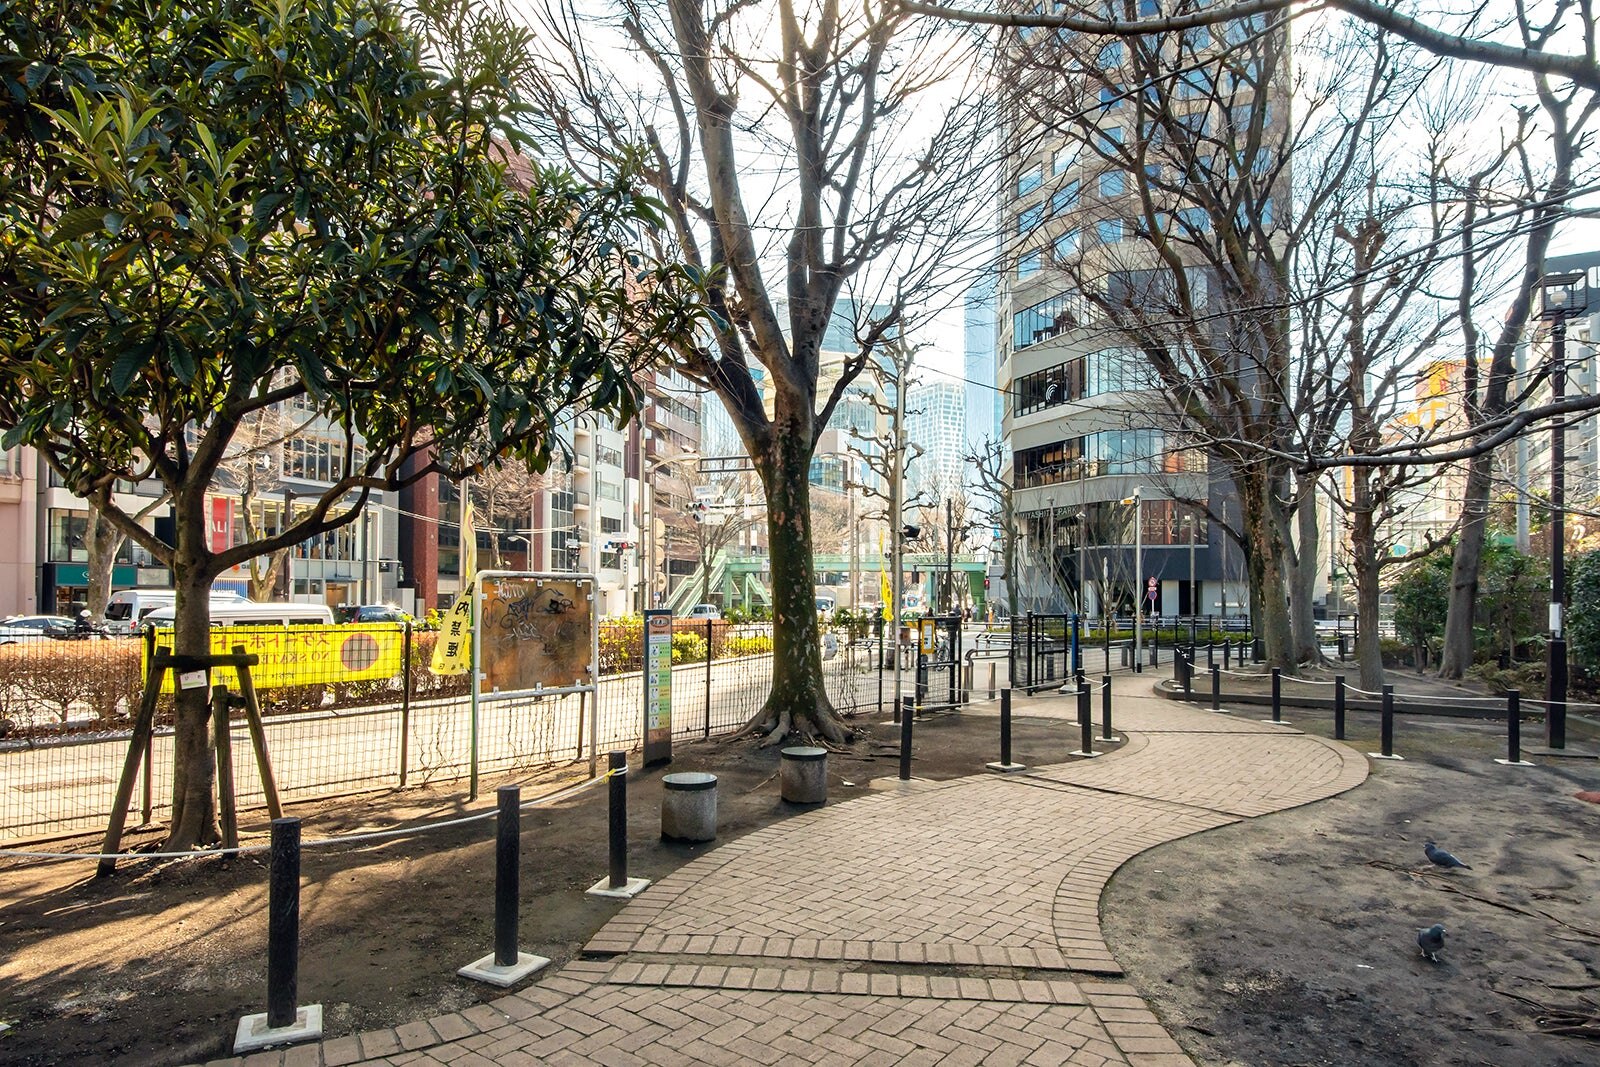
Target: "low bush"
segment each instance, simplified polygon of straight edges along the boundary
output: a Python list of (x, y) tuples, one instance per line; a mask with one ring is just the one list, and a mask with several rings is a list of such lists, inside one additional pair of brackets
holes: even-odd
[(773, 637), (765, 635), (731, 636), (726, 643), (727, 655), (731, 657), (740, 657), (770, 654), (773, 650)]

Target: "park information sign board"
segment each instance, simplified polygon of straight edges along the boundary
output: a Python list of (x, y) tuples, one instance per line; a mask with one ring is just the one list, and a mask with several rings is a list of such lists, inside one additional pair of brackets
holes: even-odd
[(595, 643), (594, 584), (587, 576), (497, 572), (485, 572), (480, 579), (476, 627), (477, 691), (481, 699), (498, 699), (531, 694), (551, 695), (588, 690), (594, 686)]
[(670, 762), (672, 758), (671, 746), (672, 614), (664, 610), (647, 610), (644, 614), (643, 684), (644, 700), (644, 765)]

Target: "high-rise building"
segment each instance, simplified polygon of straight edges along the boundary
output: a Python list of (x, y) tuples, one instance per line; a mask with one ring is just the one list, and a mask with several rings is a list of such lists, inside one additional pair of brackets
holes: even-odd
[[(1148, 42), (1020, 30), (1007, 38), (1005, 130), (1008, 158), (1002, 180), (1002, 253), (998, 292), (997, 380), (1005, 396), (1001, 423), (1021, 526), (1017, 585), (1023, 610), (1130, 611), (1146, 591), (1135, 588), (1135, 573), (1156, 579), (1154, 610), (1163, 614), (1238, 612), (1247, 582), (1240, 556), (1192, 500), (1237, 524), (1240, 512), (1221, 473), (1210, 470), (1205, 451), (1184, 437), (1147, 355), (1149, 338), (1166, 330), (1165, 344), (1182, 346), (1174, 292), (1220, 323), (1221, 307), (1210, 307), (1211, 260), (1201, 254), (1213, 219), (1203, 191), (1228, 182), (1252, 190), (1245, 209), (1270, 230), (1274, 206), (1286, 204), (1288, 161), (1278, 159), (1269, 174), (1233, 175), (1242, 145), (1272, 140), (1262, 132), (1283, 128), (1288, 110), (1284, 32), (1257, 18), (1203, 27)], [(1133, 553), (1137, 520), (1145, 550), (1136, 568)]]
[(920, 503), (934, 503), (962, 492), (965, 467), (967, 393), (964, 384), (938, 378), (915, 384), (908, 390), (906, 428), (909, 443), (922, 451), (910, 461), (907, 476), (907, 498), (912, 501), (921, 495)]
[[(963, 304), (964, 371), (966, 448), (970, 455), (980, 455), (987, 446), (999, 440), (1003, 407), (996, 381), (996, 304), (998, 279), (992, 271), (986, 271), (982, 277), (968, 289)], [(967, 480), (968, 487), (976, 487), (976, 481), (969, 476)]]

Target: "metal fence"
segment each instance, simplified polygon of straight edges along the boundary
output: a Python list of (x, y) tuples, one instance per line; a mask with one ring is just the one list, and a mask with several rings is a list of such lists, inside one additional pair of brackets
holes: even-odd
[[(260, 687), (267, 746), (280, 795), (287, 802), (465, 778), (470, 770), (471, 715), (465, 676), (434, 676), (428, 669), (435, 633), (394, 627), (399, 662), (393, 674), (350, 681), (343, 674), (277, 671), (264, 663), (262, 679), (291, 678), (297, 683)], [(0, 718), (10, 724), (0, 742), (0, 839), (30, 838), (101, 828), (109, 813), (141, 687), (139, 639), (44, 643), (0, 647)], [(588, 751), (635, 747), (643, 734), (642, 638), (639, 622), (602, 623), (596, 738), (588, 737), (588, 696), (528, 697), (479, 703), (479, 771), (485, 775), (587, 758)], [(759, 709), (769, 692), (772, 664), (770, 628), (703, 620), (674, 621), (673, 735), (676, 740), (727, 733), (742, 727)], [(871, 644), (846, 641), (842, 632), (828, 642), (824, 663), (825, 686), (836, 708), (847, 716), (875, 708), (879, 690)], [(163, 697), (135, 790), (133, 812), (147, 822), (161, 820), (170, 809), (173, 746), (171, 697)], [(237, 802), (241, 808), (264, 803), (264, 793), (243, 718), (231, 723)], [(355, 627), (328, 627), (325, 636), (345, 653)]]

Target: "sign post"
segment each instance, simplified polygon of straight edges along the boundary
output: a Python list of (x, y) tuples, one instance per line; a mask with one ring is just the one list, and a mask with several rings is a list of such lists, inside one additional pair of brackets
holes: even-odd
[(671, 762), (672, 613), (665, 610), (646, 610), (644, 614), (642, 681), (644, 714), (643, 765), (648, 766)]

